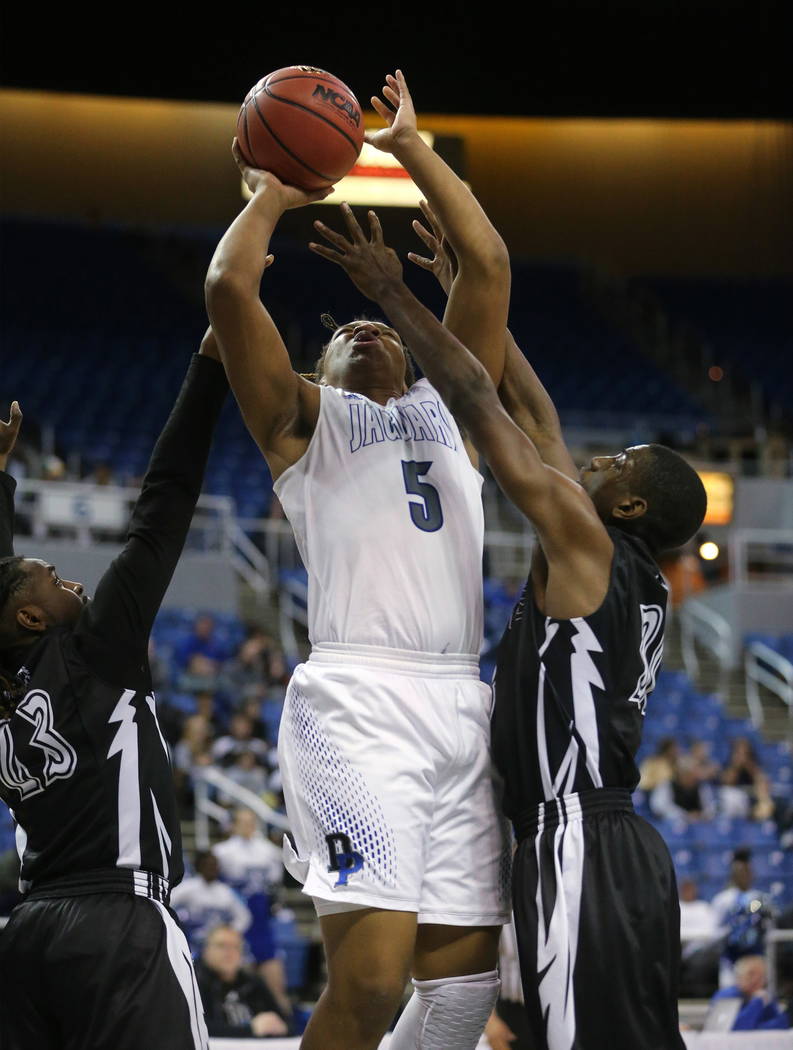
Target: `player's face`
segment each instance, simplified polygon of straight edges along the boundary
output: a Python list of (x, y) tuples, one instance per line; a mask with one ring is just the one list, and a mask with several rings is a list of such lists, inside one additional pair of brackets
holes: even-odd
[(25, 592), (23, 604), (37, 605), (44, 613), (47, 626), (67, 626), (75, 623), (88, 600), (81, 583), (62, 579), (58, 574), (54, 566), (40, 559), (25, 559), (29, 582)]
[(327, 384), (355, 390), (358, 384), (376, 379), (379, 383), (383, 379), (398, 390), (404, 389), (405, 353), (401, 339), (394, 329), (382, 322), (361, 320), (348, 323), (335, 331), (325, 355), (324, 376)]
[(594, 457), (588, 466), (582, 468), (579, 475), (580, 483), (598, 507), (609, 503), (613, 504), (614, 499), (629, 486), (631, 476), (645, 454), (648, 446), (641, 445), (627, 448), (615, 455)]

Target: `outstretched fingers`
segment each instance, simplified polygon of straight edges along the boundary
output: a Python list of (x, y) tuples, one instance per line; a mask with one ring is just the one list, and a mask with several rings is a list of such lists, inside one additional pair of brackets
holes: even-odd
[(425, 198), (420, 201), (420, 209), (429, 223), (434, 234), (439, 243), (444, 236), (442, 228), (438, 219)]
[(365, 243), (365, 238), (360, 226), (349, 204), (343, 202), (340, 206), (341, 212), (353, 243), (359, 245)]
[(309, 242), (308, 246), (310, 251), (329, 261), (333, 262), (340, 265), (344, 265), (345, 256), (338, 252), (323, 245), (313, 242)]
[(437, 254), (440, 245), (440, 241), (439, 237), (431, 232), (418, 220), (413, 220), (412, 225), (413, 230), (417, 234), (431, 252)]
[(343, 254), (352, 247), (345, 237), (329, 227), (319, 220), (315, 220), (314, 227), (319, 233), (337, 249), (339, 253)]
[(370, 231), (370, 243), (374, 245), (384, 246), (384, 241), (382, 228), (378, 215), (372, 210), (368, 210), (368, 216)]
[(395, 118), (395, 112), (391, 109), (377, 96), (372, 96), (370, 100), (373, 108), (389, 127), (392, 124)]

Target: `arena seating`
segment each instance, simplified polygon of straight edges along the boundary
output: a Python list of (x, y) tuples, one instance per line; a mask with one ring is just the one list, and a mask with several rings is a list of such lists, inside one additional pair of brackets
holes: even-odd
[[(45, 426), (53, 427), (57, 451), (65, 458), (78, 455), (84, 472), (98, 462), (109, 462), (120, 481), (139, 477), (177, 390), (189, 353), (196, 349), (205, 327), (201, 282), (216, 240), (213, 234), (155, 235), (141, 231), (8, 221), (1, 224), (7, 258), (13, 259), (0, 292), (0, 314), (5, 320), (3, 398), (18, 397), (26, 414), (26, 433)], [(702, 415), (690, 399), (599, 316), (582, 290), (580, 273), (571, 266), (515, 266), (511, 327), (543, 377), (567, 421), (630, 426), (641, 417), (690, 422)], [(364, 303), (341, 271), (311, 256), (302, 245), (286, 242), (274, 244), (278, 262), (269, 275), (268, 304), (296, 357), (296, 367), (309, 371), (328, 332), (319, 324), (319, 312), (330, 309), (341, 319), (360, 312)], [(271, 497), (270, 475), (230, 398), (221, 420), (206, 478), (205, 491), (234, 497), (241, 517), (266, 515)], [(419, 270), (409, 275), (420, 295), (440, 310), (442, 303), (433, 282)], [(47, 312), (41, 315), (39, 285), (45, 272), (48, 284)], [(316, 289), (316, 307), (306, 309), (306, 288)]]
[(659, 278), (640, 282), (646, 287), (650, 287), (673, 322), (686, 322), (712, 348), (714, 363), (737, 365), (746, 377), (758, 381), (770, 402), (788, 407), (793, 396), (793, 313), (790, 286), (784, 281), (688, 280)]

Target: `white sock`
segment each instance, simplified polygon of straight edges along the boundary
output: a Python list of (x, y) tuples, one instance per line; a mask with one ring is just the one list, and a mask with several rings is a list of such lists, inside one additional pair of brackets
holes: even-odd
[(390, 1050), (475, 1050), (498, 996), (500, 981), (497, 971), (428, 981), (412, 981), (415, 991), (399, 1020), (389, 1044)]

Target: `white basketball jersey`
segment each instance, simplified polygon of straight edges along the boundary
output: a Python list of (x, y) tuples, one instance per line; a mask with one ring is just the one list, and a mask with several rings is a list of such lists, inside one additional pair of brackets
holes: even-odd
[(291, 524), (308, 576), (308, 625), (311, 644), (328, 642), (376, 646), (432, 653), (479, 654), (483, 632), (482, 557), (484, 527), (481, 494), (482, 477), (470, 463), (457, 425), (429, 381), (421, 379), (403, 396), (382, 406), (362, 395), (322, 386), (318, 423), (306, 453), (280, 476), (273, 487)]

